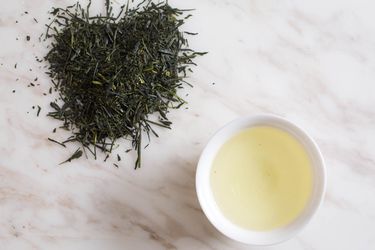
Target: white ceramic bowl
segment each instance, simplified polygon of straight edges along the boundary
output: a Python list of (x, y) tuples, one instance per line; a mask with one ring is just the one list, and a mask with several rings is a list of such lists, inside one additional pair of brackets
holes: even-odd
[[(317, 145), (311, 137), (305, 132), (294, 124), (280, 117), (272, 115), (258, 115), (238, 119), (231, 122), (218, 131), (209, 141), (201, 155), (198, 165), (196, 175), (196, 189), (200, 205), (210, 222), (223, 234), (232, 239), (246, 244), (255, 245), (272, 245), (289, 239), (295, 235), (310, 221), (322, 202), (324, 196), (326, 183), (326, 173), (323, 158)], [(269, 125), (283, 130), (290, 133), (302, 143), (307, 151), (312, 161), (313, 173), (313, 191), (309, 202), (304, 210), (297, 219), (287, 226), (270, 231), (254, 231), (245, 229), (238, 226), (229, 221), (221, 212), (215, 201), (210, 184), (210, 172), (213, 161), (218, 151), (225, 142), (235, 134), (244, 129), (259, 125)]]

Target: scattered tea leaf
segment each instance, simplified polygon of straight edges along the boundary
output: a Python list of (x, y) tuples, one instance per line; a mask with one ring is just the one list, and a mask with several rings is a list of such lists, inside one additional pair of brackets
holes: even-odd
[(41, 108), (38, 104), (37, 106), (38, 110), (37, 111), (37, 116), (39, 116), (41, 109)]
[(60, 163), (59, 165), (61, 165), (65, 163), (70, 162), (75, 159), (77, 159), (81, 157), (83, 152), (82, 151), (79, 147), (73, 154), (72, 156), (71, 156), (66, 160)]
[(53, 139), (49, 138), (48, 139), (48, 140), (55, 143), (60, 145), (61, 146), (66, 147), (66, 145)]
[(106, 161), (109, 157), (109, 155), (107, 154), (104, 160), (105, 163)]

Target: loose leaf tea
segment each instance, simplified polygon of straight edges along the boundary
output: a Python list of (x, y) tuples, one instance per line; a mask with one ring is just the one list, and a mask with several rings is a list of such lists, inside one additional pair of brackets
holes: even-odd
[[(132, 141), (132, 146), (137, 152), (136, 168), (141, 166), (142, 134), (145, 134), (149, 140), (151, 134), (158, 136), (153, 127), (157, 126), (170, 129), (171, 123), (167, 117), (168, 109), (180, 107), (186, 102), (177, 95), (177, 90), (188, 84), (184, 79), (191, 65), (197, 65), (192, 61), (196, 56), (205, 54), (191, 50), (183, 32), (179, 30), (188, 16), (184, 18), (183, 15), (186, 10), (180, 10), (172, 7), (166, 3), (143, 2), (133, 9), (129, 8), (129, 4), (121, 7), (120, 13), (114, 14), (108, 0), (106, 3), (107, 11), (106, 15), (91, 16), (89, 12), (90, 2), (87, 8), (82, 8), (78, 3), (65, 9), (54, 8), (52, 12), (53, 20), (47, 27), (46, 38), (52, 39), (51, 49), (45, 58), (50, 64), (48, 73), (53, 80), (54, 90), (58, 91), (61, 101), (50, 103), (53, 110), (48, 115), (64, 122), (63, 127), (72, 131), (73, 135), (64, 142), (79, 141), (84, 151), (88, 150), (96, 158), (98, 150), (111, 154), (116, 139), (127, 138)], [(69, 161), (82, 155), (82, 151), (76, 151)], [(151, 120), (150, 114), (157, 114), (156, 119)]]

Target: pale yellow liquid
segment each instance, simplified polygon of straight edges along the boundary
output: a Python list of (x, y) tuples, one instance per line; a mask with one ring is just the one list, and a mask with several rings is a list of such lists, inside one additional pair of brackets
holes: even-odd
[(312, 190), (312, 171), (310, 159), (302, 144), (290, 134), (280, 129), (268, 126), (260, 126), (247, 129), (237, 134), (230, 139), (221, 147), (214, 160), (210, 177), (212, 191), (215, 199), (224, 216), (233, 223), (243, 228), (261, 231), (267, 231), (287, 225), (299, 216), (308, 203)]

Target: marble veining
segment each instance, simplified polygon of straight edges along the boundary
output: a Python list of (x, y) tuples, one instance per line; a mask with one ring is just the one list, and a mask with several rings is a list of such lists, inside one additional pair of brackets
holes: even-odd
[[(375, 248), (375, 110), (375, 23), (373, 11), (375, 3), (369, 0), (347, 1), (238, 0), (234, 1), (212, 0), (170, 0), (170, 4), (183, 8), (195, 8), (194, 17), (184, 26), (184, 30), (199, 32), (199, 36), (192, 37), (190, 43), (195, 49), (210, 52), (198, 60), (199, 65), (189, 80), (195, 87), (180, 91), (189, 103), (187, 108), (171, 112), (169, 116), (174, 123), (172, 131), (158, 130), (161, 138), (153, 138), (149, 147), (145, 150), (143, 167), (135, 172), (132, 168), (135, 154), (125, 154), (117, 169), (111, 163), (117, 163), (115, 153), (105, 164), (102, 159), (81, 159), (66, 165), (58, 166), (78, 145), (70, 145), (66, 150), (48, 141), (47, 136), (62, 139), (69, 135), (60, 129), (53, 135), (52, 130), (60, 124), (46, 117), (53, 96), (44, 96), (51, 84), (44, 72), (43, 65), (35, 62), (35, 56), (40, 57), (48, 50), (37, 41), (48, 19), (47, 12), (53, 6), (65, 6), (76, 2), (72, 0), (18, 0), (10, 1), (0, 0), (0, 249), (71, 249), (75, 250), (88, 249), (190, 249), (226, 250), (243, 249), (366, 250)], [(195, 169), (200, 153), (210, 136), (219, 128), (236, 117), (264, 112), (276, 114), (292, 120), (307, 130), (317, 141), (325, 158), (328, 170), (327, 194), (323, 206), (307, 227), (296, 237), (282, 244), (267, 248), (246, 246), (232, 241), (223, 236), (211, 226), (199, 206), (195, 192)], [(93, 12), (104, 11), (104, 1), (93, 1)], [(37, 87), (26, 87), (38, 76)], [(40, 116), (36, 117), (36, 104), (42, 108)], [(123, 141), (117, 152), (129, 146)], [(27, 34), (32, 38), (26, 42)], [(117, 6), (124, 2), (119, 0)]]

